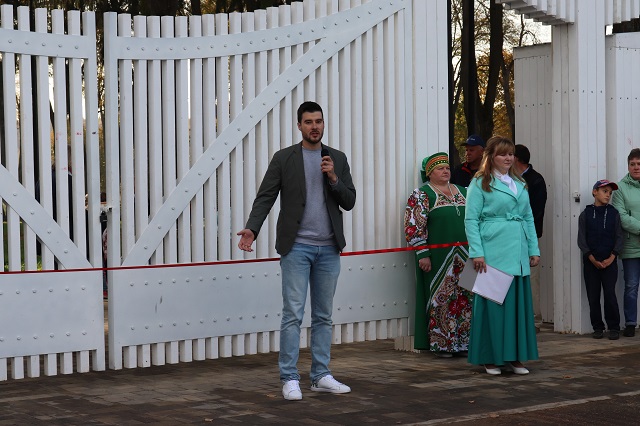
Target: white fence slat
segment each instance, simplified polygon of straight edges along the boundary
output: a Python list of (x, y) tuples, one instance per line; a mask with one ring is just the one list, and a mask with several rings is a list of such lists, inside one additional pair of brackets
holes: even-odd
[[(274, 153), (280, 149), (281, 132), (280, 119), (280, 109), (277, 106), (268, 113), (268, 126), (269, 132), (268, 137), (269, 145), (268, 156), (270, 160)], [(279, 74), (280, 70), (280, 58), (278, 49), (268, 50), (268, 64), (267, 68), (268, 78), (268, 85), (272, 84)], [(268, 225), (264, 232), (264, 236), (268, 236), (268, 240), (271, 242), (275, 241), (276, 233), (276, 220), (280, 211), (279, 203), (275, 203), (267, 219)], [(267, 8), (267, 29), (277, 28), (279, 25), (279, 19), (278, 8)], [(271, 243), (269, 246), (269, 257), (276, 257), (275, 247)], [(295, 5), (300, 5), (296, 1)]]
[[(87, 214), (89, 222), (88, 238), (89, 258), (92, 265), (97, 266), (102, 265), (103, 254), (102, 249), (101, 227), (97, 223), (100, 217), (101, 200), (100, 189), (100, 151), (99, 140), (97, 62), (96, 50), (92, 48), (92, 52), (84, 62), (84, 81), (85, 93), (84, 97), (85, 119), (85, 153), (88, 160), (86, 166)], [(82, 24), (85, 37), (91, 40), (91, 44), (95, 46), (97, 36), (95, 14), (90, 12), (83, 12), (82, 17)], [(105, 358), (103, 349), (100, 355), (93, 358), (93, 369), (99, 371), (105, 369)]]
[(180, 362), (191, 362), (193, 359), (193, 341), (189, 339), (185, 340), (179, 342)]
[[(190, 168), (189, 143), (189, 93), (188, 84), (189, 80), (188, 59), (177, 60), (175, 65), (176, 89), (175, 87), (176, 99), (176, 158), (177, 168), (176, 173), (178, 181), (182, 180)], [(192, 261), (191, 256), (191, 211), (188, 204), (178, 219), (178, 262), (184, 263)], [(175, 37), (180, 38), (187, 37), (188, 33), (187, 22), (187, 17), (183, 16), (175, 17), (174, 23), (175, 27)]]
[[(403, 175), (398, 164), (400, 157), (404, 163), (404, 159), (397, 151), (395, 141), (401, 140), (399, 133), (401, 127), (398, 120), (399, 110), (398, 106), (402, 104), (400, 85), (397, 69), (400, 55), (396, 45), (398, 36), (395, 23), (395, 16), (385, 20), (384, 47), (384, 67), (383, 71), (385, 80), (384, 91), (385, 100), (383, 116), (389, 118), (385, 127), (384, 139), (386, 143), (385, 159), (388, 178), (385, 184), (387, 189), (388, 199), (387, 213), (389, 223), (402, 223), (401, 212), (396, 207), (402, 205), (404, 194), (400, 195), (402, 188), (399, 183), (404, 181)], [(402, 245), (401, 238), (392, 226), (385, 226), (387, 237), (386, 242), (389, 247), (398, 247)]]
[(266, 353), (270, 352), (270, 332), (261, 332), (257, 334), (257, 343), (256, 345), (257, 349), (257, 353)]
[(137, 354), (137, 367), (147, 367), (151, 366), (151, 344), (144, 344), (136, 346)]
[(155, 343), (151, 345), (152, 365), (156, 366), (165, 365), (165, 345), (164, 341), (159, 343)]
[(280, 332), (281, 331), (277, 330), (270, 333), (270, 337), (269, 339), (271, 351), (275, 352), (279, 352), (280, 348)]
[[(175, 61), (171, 60), (163, 60), (161, 63), (162, 77), (162, 138), (163, 146), (162, 150), (163, 160), (163, 189), (165, 194), (170, 194), (175, 189), (177, 180), (176, 159), (176, 90)], [(170, 228), (164, 239), (164, 259), (165, 263), (177, 263), (178, 259), (177, 225), (173, 223)], [(161, 37), (168, 39), (174, 38), (174, 17), (164, 16), (160, 18), (161, 26)]]
[(27, 357), (27, 377), (31, 378), (40, 377), (40, 357), (36, 355), (35, 356), (31, 356)]
[[(69, 78), (68, 84), (69, 98), (69, 148), (70, 157), (68, 161), (72, 182), (72, 193), (68, 195), (72, 204), (72, 209), (69, 213), (72, 219), (74, 241), (82, 254), (87, 257), (87, 230), (91, 231), (91, 227), (87, 227), (85, 204), (85, 196), (87, 192), (85, 186), (85, 157), (84, 153), (85, 139), (83, 101), (83, 89), (82, 60), (77, 58), (69, 58), (68, 62)], [(67, 15), (68, 34), (80, 36), (81, 32), (80, 20), (81, 16), (79, 11), (69, 11)]]
[(124, 368), (135, 368), (137, 365), (137, 346), (127, 346), (122, 349), (123, 355), (123, 362)]
[[(4, 134), (0, 136), (4, 145), (6, 169), (17, 179), (19, 176), (19, 145), (17, 127), (16, 106), (16, 84), (4, 84), (3, 102), (4, 106)], [(6, 215), (6, 237), (2, 236), (7, 243), (7, 255), (9, 270), (16, 271), (21, 269), (20, 218), (13, 208), (7, 208)], [(15, 53), (3, 52), (2, 59), (2, 75), (5, 82), (16, 82)], [(9, 5), (1, 5), (2, 29), (13, 29), (13, 7)], [(4, 251), (2, 259), (4, 267)]]
[[(350, 140), (365, 140), (365, 135), (361, 126), (365, 119), (363, 108), (363, 85), (364, 75), (363, 64), (364, 58), (362, 53), (363, 49), (363, 36), (357, 38), (351, 43), (352, 49), (352, 72), (354, 76), (362, 75), (362, 78), (356, 78), (352, 86), (351, 97), (351, 112), (352, 132), (349, 136)], [(352, 250), (363, 250), (366, 246), (367, 239), (365, 229), (372, 229), (367, 227), (364, 220), (366, 208), (362, 202), (357, 202), (352, 211), (351, 215), (356, 218), (363, 218), (352, 221), (353, 229), (351, 238), (352, 244)], [(355, 161), (351, 168), (353, 181), (356, 188), (356, 194), (365, 194), (364, 166)], [(356, 143), (352, 147), (351, 158), (365, 158), (364, 148), (364, 144)], [(361, 4), (360, 0), (352, 0), (351, 5), (353, 9)], [(361, 164), (366, 164), (364, 160)]]
[[(244, 212), (243, 194), (244, 182), (244, 154), (243, 143), (238, 143), (229, 155), (230, 165), (230, 207), (231, 211), (240, 213), (231, 215), (230, 221), (231, 231), (227, 237), (228, 240), (238, 231), (244, 228), (244, 221), (248, 214)], [(243, 59), (241, 55), (234, 55), (229, 58), (229, 108), (230, 120), (232, 123), (242, 111), (242, 101), (243, 93), (246, 89), (242, 78), (243, 74), (242, 61)], [(229, 16), (229, 34), (239, 34), (242, 30), (242, 22), (240, 13), (231, 13)], [(242, 251), (234, 244), (230, 242), (231, 256), (232, 259), (242, 259), (244, 256)]]
[(354, 324), (352, 323), (347, 323), (349, 324), (344, 324), (341, 330), (342, 335), (341, 338), (341, 342), (344, 343), (352, 343), (354, 340)]
[(193, 342), (193, 359), (197, 361), (201, 361), (206, 359), (206, 344), (205, 340), (207, 339), (194, 339)]
[[(191, 166), (202, 155), (204, 143), (203, 138), (203, 60), (198, 58), (190, 61), (189, 66), (189, 101), (190, 118), (188, 122), (190, 147), (189, 154)], [(205, 242), (207, 238), (205, 225), (204, 189), (200, 188), (191, 203), (191, 251), (191, 262), (201, 262), (205, 260)], [(202, 37), (202, 17), (192, 16), (189, 20), (189, 37)]]
[(175, 364), (179, 362), (179, 342), (175, 341), (167, 343), (165, 347), (166, 351), (165, 354), (166, 364)]
[(8, 378), (7, 359), (5, 358), (1, 358), (0, 361), (0, 381), (6, 381)]
[(233, 356), (232, 355), (232, 336), (222, 336), (224, 337), (220, 337), (218, 342), (219, 346), (219, 357), (224, 358)]
[[(218, 136), (229, 124), (230, 120), (229, 89), (230, 85), (229, 76), (229, 56), (223, 56), (216, 59), (216, 69), (217, 131)], [(231, 207), (231, 198), (228, 189), (231, 188), (231, 165), (230, 160), (228, 157), (223, 160), (218, 169), (218, 211), (227, 212)], [(218, 215), (218, 241), (219, 259), (232, 259), (231, 236), (233, 232), (230, 215), (224, 214)], [(228, 15), (222, 14), (216, 14), (216, 35), (227, 35), (229, 22)]]
[[(216, 115), (216, 58), (207, 58), (203, 60), (203, 80), (202, 84), (203, 100), (203, 127), (204, 149), (208, 148), (214, 143), (216, 136), (216, 124), (217, 120)], [(216, 174), (214, 173), (205, 183), (203, 188), (204, 196), (203, 200), (204, 204), (205, 254), (205, 260), (210, 261), (218, 259), (218, 249), (217, 245), (218, 235), (218, 213), (216, 196), (217, 186)], [(215, 34), (215, 19), (213, 15), (206, 15), (202, 17), (202, 32), (203, 36), (211, 36)]]
[[(256, 127), (255, 135), (255, 182), (254, 187), (257, 191), (258, 186), (266, 172), (270, 158), (269, 153), (268, 127), (269, 121), (263, 118)], [(266, 51), (262, 50), (256, 54), (255, 63), (255, 92), (259, 95), (267, 86), (268, 56)], [(257, 239), (255, 243), (255, 256), (259, 258), (269, 257), (270, 243), (269, 238), (262, 237)], [(255, 31), (261, 31), (267, 29), (267, 14), (266, 10), (260, 10), (254, 12), (255, 22)], [(264, 223), (261, 233), (266, 236), (270, 235), (269, 228), (271, 220), (267, 219)], [(254, 195), (249, 190), (245, 195), (247, 200), (253, 199)]]
[[(139, 237), (148, 224), (149, 213), (147, 207), (150, 203), (149, 194), (149, 178), (150, 174), (149, 165), (149, 144), (153, 143), (148, 140), (148, 119), (149, 114), (148, 95), (148, 61), (144, 60), (132, 61), (133, 71), (133, 144), (134, 155), (133, 162), (134, 166), (133, 175), (135, 176), (133, 184), (135, 200), (133, 226), (135, 230), (135, 236)], [(134, 16), (133, 21), (133, 36), (137, 38), (147, 38), (147, 18), (143, 16)]]
[(246, 354), (245, 347), (245, 335), (243, 334), (239, 334), (241, 335), (236, 335), (232, 336), (231, 342), (232, 346), (232, 355), (235, 356), (242, 356)]
[(63, 374), (72, 374), (73, 372), (73, 353), (71, 352), (60, 353), (60, 373)]
[[(243, 190), (236, 195), (238, 198), (238, 203), (242, 202), (242, 209), (243, 215), (238, 217), (233, 226), (233, 230), (239, 230), (244, 228), (243, 218), (248, 215), (251, 210), (253, 198), (257, 192), (257, 188), (256, 163), (256, 130), (254, 127), (244, 139), (242, 145), (243, 162), (250, 165), (252, 167), (242, 167), (243, 174), (242, 178), (243, 186)], [(242, 105), (247, 105), (255, 99), (257, 82), (256, 79), (256, 62), (257, 54), (250, 53), (242, 56)], [(248, 33), (253, 32), (255, 25), (255, 17), (253, 13), (243, 13), (241, 17), (242, 19), (242, 33)], [(255, 250), (251, 253), (242, 252), (238, 254), (238, 258), (256, 258)]]
[[(163, 132), (162, 121), (162, 106), (163, 102), (162, 87), (161, 60), (152, 60), (147, 64), (148, 72), (148, 105), (149, 109), (148, 113), (149, 153), (149, 195), (150, 217), (153, 218), (163, 204), (163, 147), (162, 136)], [(154, 39), (160, 38), (160, 17), (147, 17), (147, 37)], [(164, 239), (155, 250), (151, 263), (156, 264), (163, 263), (164, 255)]]
[[(52, 216), (53, 210), (51, 160), (51, 150), (50, 135), (51, 127), (49, 111), (49, 93), (46, 91), (38, 91), (36, 100), (37, 110), (38, 134), (39, 184), (40, 202), (44, 209)], [(36, 78), (38, 87), (49, 87), (49, 77), (48, 58), (40, 56), (36, 56)], [(47, 33), (47, 10), (40, 8), (35, 10), (35, 30), (39, 33)], [(53, 269), (54, 263), (54, 259), (50, 250), (46, 246), (42, 246), (41, 261), (43, 269)]]
[(206, 359), (218, 359), (219, 355), (219, 349), (218, 351), (219, 343), (219, 339), (216, 337), (211, 337), (213, 338), (209, 338), (205, 339), (205, 353)]
[[(372, 40), (372, 66), (373, 76), (372, 105), (373, 121), (371, 126), (373, 130), (372, 141), (373, 145), (372, 151), (375, 168), (372, 178), (376, 189), (374, 200), (374, 228), (381, 231), (387, 228), (391, 228), (390, 223), (400, 223), (391, 221), (389, 214), (391, 210), (398, 211), (398, 206), (390, 204), (387, 189), (387, 185), (390, 180), (386, 166), (387, 162), (386, 155), (386, 145), (391, 142), (384, 138), (386, 118), (384, 111), (387, 100), (385, 96), (384, 53), (384, 23), (378, 23), (371, 32)], [(388, 240), (386, 232), (373, 232), (375, 249), (385, 248)]]
[[(32, 84), (32, 67), (30, 55), (19, 55), (18, 58), (20, 65), (19, 83), (20, 87), (20, 117), (19, 121), (20, 131), (20, 154), (22, 159), (21, 164), (22, 183), (31, 194), (35, 194), (35, 169), (33, 125), (33, 99), (31, 90)], [(24, 225), (23, 230), (24, 258), (25, 270), (35, 270), (37, 267), (36, 244), (36, 233), (29, 227)], [(30, 31), (30, 25), (29, 8), (22, 6), (18, 8), (18, 29), (21, 31)]]
[[(54, 124), (55, 130), (54, 134), (55, 176), (56, 183), (54, 188), (55, 193), (57, 221), (60, 226), (67, 235), (70, 235), (70, 226), (69, 198), (70, 196), (68, 182), (70, 172), (69, 168), (67, 134), (68, 129), (66, 115), (67, 117), (67, 106), (66, 97), (67, 83), (65, 62), (64, 58), (57, 57), (52, 59), (53, 65), (53, 92)], [(51, 10), (52, 28), (52, 33), (57, 34), (64, 34), (64, 11), (60, 9)]]
[(53, 376), (57, 375), (57, 355), (55, 354), (48, 354), (44, 355), (44, 372), (45, 376)]
[[(291, 6), (287, 8), (280, 8), (280, 13), (279, 26), (284, 27), (293, 24), (302, 24), (304, 21), (304, 11), (302, 2), (292, 2)], [(292, 114), (296, 110), (298, 106), (305, 101), (313, 98), (305, 92), (305, 84), (301, 83), (297, 87), (293, 89), (290, 96), (291, 100), (290, 104), (285, 104), (284, 110), (281, 110), (281, 119), (287, 121), (287, 114), (290, 110)], [(298, 59), (302, 57), (305, 51), (304, 44), (299, 43), (282, 50), (282, 64), (281, 69), (287, 68), (291, 63), (295, 63)], [(300, 140), (300, 134), (297, 128), (297, 119), (290, 124), (281, 127), (285, 130), (283, 139), (290, 139), (296, 142)]]
[(20, 356), (21, 357), (13, 357), (11, 361), (11, 377), (14, 379), (22, 379), (25, 377), (24, 374), (24, 358)]
[[(312, 72), (304, 82), (304, 91), (306, 99), (317, 99), (316, 87), (316, 72)], [(302, 3), (304, 21), (311, 21), (315, 19), (315, 6), (313, 2), (307, 0)], [(304, 45), (305, 52), (311, 49), (316, 45), (315, 41), (310, 41)]]
[(358, 323), (354, 323), (354, 341), (357, 342), (362, 342), (366, 340), (365, 337), (365, 327), (366, 323), (364, 322), (356, 322)]
[(76, 353), (76, 371), (80, 373), (90, 372), (90, 360), (89, 351), (84, 350)]

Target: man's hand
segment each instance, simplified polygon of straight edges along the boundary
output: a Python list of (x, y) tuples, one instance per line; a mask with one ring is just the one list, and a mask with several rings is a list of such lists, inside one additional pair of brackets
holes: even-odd
[(597, 261), (593, 255), (589, 255), (589, 258), (588, 258), (593, 265), (598, 269), (604, 269), (603, 262)]
[(252, 230), (248, 229), (243, 229), (236, 234), (241, 237), (238, 245), (239, 249), (248, 252), (253, 252), (252, 245), (254, 238), (254, 234)]
[(601, 262), (602, 267), (603, 269), (606, 268), (612, 264), (615, 260), (615, 255), (613, 254), (611, 254), (608, 258), (602, 261)]
[(322, 157), (321, 168), (321, 172), (325, 173), (331, 183), (334, 184), (336, 183), (338, 178), (334, 170), (334, 165), (333, 161), (329, 155)]

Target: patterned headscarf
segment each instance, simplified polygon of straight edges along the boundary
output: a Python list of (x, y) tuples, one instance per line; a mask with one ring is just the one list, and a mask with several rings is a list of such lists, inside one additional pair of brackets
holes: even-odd
[(437, 167), (444, 164), (449, 165), (449, 161), (448, 154), (444, 152), (438, 152), (424, 159), (422, 163), (422, 167), (420, 171), (420, 175), (424, 183), (427, 180), (427, 176)]

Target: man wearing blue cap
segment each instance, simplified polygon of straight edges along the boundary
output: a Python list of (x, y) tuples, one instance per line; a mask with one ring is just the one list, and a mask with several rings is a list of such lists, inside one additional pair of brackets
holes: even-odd
[(485, 144), (484, 140), (479, 136), (474, 134), (469, 137), (463, 145), (465, 147), (466, 161), (455, 168), (451, 175), (450, 183), (451, 183), (465, 187), (469, 186), (471, 180), (478, 170), (482, 160)]

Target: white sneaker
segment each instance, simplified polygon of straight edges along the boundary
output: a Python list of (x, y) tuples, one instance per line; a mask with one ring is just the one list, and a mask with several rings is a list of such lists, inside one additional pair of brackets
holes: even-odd
[(282, 389), (282, 393), (285, 400), (302, 400), (302, 395), (298, 380), (290, 380), (285, 382)]
[(319, 380), (311, 386), (311, 391), (322, 392), (326, 392), (338, 394), (347, 393), (351, 391), (350, 387), (344, 384), (337, 381), (330, 375), (326, 375)]

